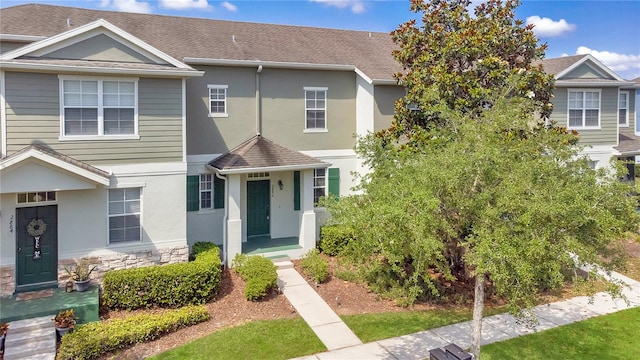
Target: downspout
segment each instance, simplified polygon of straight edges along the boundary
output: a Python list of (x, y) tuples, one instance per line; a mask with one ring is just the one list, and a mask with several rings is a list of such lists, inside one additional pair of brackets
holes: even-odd
[(227, 177), (219, 174), (217, 171), (214, 171), (215, 176), (220, 179), (225, 181), (225, 203), (223, 221), (223, 260), (221, 264), (226, 265), (227, 258), (228, 238), (227, 230), (228, 210), (229, 206), (228, 202), (228, 186), (229, 186)]
[(261, 135), (261, 112), (260, 89), (260, 74), (263, 70), (263, 66), (259, 65), (256, 72), (255, 90), (256, 104), (256, 133), (257, 135)]

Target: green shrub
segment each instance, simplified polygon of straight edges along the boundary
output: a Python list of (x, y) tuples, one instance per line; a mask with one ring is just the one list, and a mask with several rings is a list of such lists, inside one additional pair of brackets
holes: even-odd
[(109, 271), (105, 275), (103, 281), (103, 300), (105, 305), (111, 308), (122, 308), (131, 309), (156, 306), (167, 307), (179, 307), (190, 304), (202, 304), (212, 299), (216, 294), (221, 278), (221, 263), (218, 247), (197, 254), (194, 262)]
[(243, 254), (237, 254), (233, 260), (233, 264), (234, 268), (246, 282), (245, 292), (245, 296), (248, 300), (255, 301), (267, 295), (269, 291), (277, 286), (277, 268), (272, 261), (262, 256), (247, 256)]
[(214, 243), (210, 242), (200, 241), (201, 242), (196, 242), (192, 247), (191, 252), (189, 257), (190, 261), (191, 261), (195, 260), (196, 256), (197, 255), (201, 253), (218, 247), (219, 246)]
[(174, 310), (169, 310), (161, 314), (141, 314), (122, 319), (116, 319), (82, 325), (75, 328), (74, 332), (68, 334), (63, 337), (58, 354), (57, 359), (61, 360), (72, 359), (94, 359), (108, 352), (125, 348), (134, 344), (150, 341), (173, 331), (208, 320), (209, 316), (208, 310), (203, 306), (188, 306)]
[(301, 261), (300, 264), (303, 270), (306, 275), (311, 277), (317, 283), (321, 283), (327, 280), (329, 276), (328, 268), (328, 264), (327, 260), (322, 257), (317, 249), (313, 249), (309, 251)]
[(321, 237), (320, 248), (323, 253), (332, 256), (336, 256), (346, 248), (349, 243), (355, 239), (354, 231), (350, 227), (339, 225), (330, 225), (326, 226), (323, 226), (321, 230)]

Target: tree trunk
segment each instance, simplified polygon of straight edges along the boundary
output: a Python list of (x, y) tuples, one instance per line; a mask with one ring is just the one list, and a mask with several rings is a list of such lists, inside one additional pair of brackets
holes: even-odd
[(485, 274), (476, 274), (473, 319), (473, 327), (471, 347), (471, 352), (474, 356), (475, 360), (480, 360), (480, 348), (483, 312), (485, 283)]

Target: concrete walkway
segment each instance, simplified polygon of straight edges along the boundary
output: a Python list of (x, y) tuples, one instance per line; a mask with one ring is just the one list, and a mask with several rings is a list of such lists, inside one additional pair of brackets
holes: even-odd
[[(518, 323), (512, 315), (502, 314), (484, 318), (482, 328), (482, 345), (518, 337), (537, 331), (541, 331), (584, 320), (595, 316), (604, 315), (634, 307), (640, 306), (640, 282), (630, 279), (619, 274), (613, 274), (613, 278), (623, 280), (628, 286), (623, 291), (623, 295), (627, 298), (628, 304), (622, 299), (613, 299), (606, 293), (596, 293), (591, 302), (589, 297), (581, 296), (559, 302), (537, 306), (532, 310), (539, 322), (535, 330)], [(429, 359), (429, 350), (444, 346), (450, 343), (455, 343), (463, 348), (469, 348), (471, 344), (472, 321), (460, 323), (407, 335), (339, 349), (298, 358), (294, 360), (378, 359), (399, 360)], [(336, 333), (336, 337), (342, 336)]]
[(293, 268), (293, 264), (288, 260), (278, 262), (274, 262), (278, 269), (278, 286), (283, 292), (287, 299), (329, 350), (333, 350), (358, 345), (362, 345), (362, 341), (352, 332), (340, 318), (326, 303), (298, 272)]

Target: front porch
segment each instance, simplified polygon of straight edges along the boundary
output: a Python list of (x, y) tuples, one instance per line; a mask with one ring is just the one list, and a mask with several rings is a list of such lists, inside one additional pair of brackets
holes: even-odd
[(20, 293), (7, 297), (0, 298), (0, 322), (9, 322), (26, 319), (48, 316), (54, 317), (60, 310), (73, 309), (78, 319), (79, 324), (97, 321), (99, 320), (99, 290), (98, 286), (94, 285), (87, 291), (66, 293), (64, 289), (58, 288), (30, 293)]
[(299, 244), (299, 237), (294, 237), (272, 238), (265, 234), (264, 236), (259, 236), (249, 237), (247, 241), (242, 243), (242, 254), (262, 254), (282, 251), (286, 251), (300, 249), (304, 249)]

